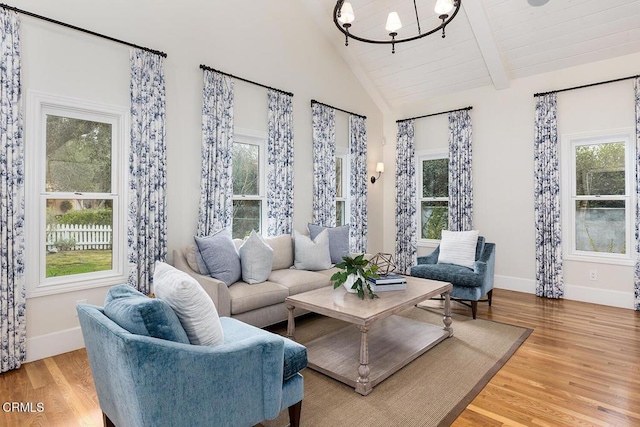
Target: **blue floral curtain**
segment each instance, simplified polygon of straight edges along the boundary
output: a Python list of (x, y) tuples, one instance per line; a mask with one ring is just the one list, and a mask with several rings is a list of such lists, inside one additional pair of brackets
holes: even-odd
[(282, 234), (291, 234), (293, 230), (293, 209), (294, 175), (293, 164), (294, 160), (292, 96), (278, 91), (268, 90), (268, 136), (267, 155), (268, 159), (267, 168), (267, 233), (270, 237)]
[(140, 49), (132, 49), (130, 53), (131, 78), (130, 85), (131, 107), (131, 133), (129, 167), (129, 193), (128, 232), (129, 262), (132, 266), (129, 275), (129, 283), (145, 294), (150, 293), (155, 261), (165, 261), (167, 252), (166, 231), (166, 168), (165, 113), (166, 109), (164, 72), (162, 56)]
[(350, 251), (354, 253), (364, 253), (367, 249), (367, 232), (368, 228), (367, 221), (367, 143), (366, 118), (355, 115), (350, 115), (349, 119), (350, 135)]
[(233, 209), (232, 155), (234, 135), (233, 130), (233, 102), (234, 98), (233, 81), (229, 76), (208, 70), (204, 70), (203, 106), (202, 113), (202, 141), (201, 192), (197, 235), (202, 236), (207, 236), (218, 230), (232, 227)]
[(313, 220), (314, 224), (327, 227), (332, 227), (336, 225), (336, 183), (335, 160), (335, 109), (318, 103), (312, 103), (313, 157)]
[(398, 122), (397, 136), (396, 181), (396, 262), (399, 272), (404, 273), (416, 262), (417, 242), (417, 205), (415, 162), (414, 127), (414, 119)]
[(561, 228), (560, 191), (558, 157), (557, 112), (557, 93), (536, 96), (535, 136), (534, 147), (534, 178), (535, 182), (534, 193), (535, 198), (534, 205), (536, 236), (536, 295), (549, 298), (563, 298), (563, 272)]
[(449, 123), (449, 229), (453, 231), (467, 231), (473, 229), (473, 193), (472, 170), (472, 130), (470, 114), (468, 110), (462, 110), (449, 113)]
[(0, 7), (0, 94), (0, 251), (3, 255), (0, 270), (0, 373), (19, 368), (26, 358), (26, 326), (25, 305), (26, 295), (24, 269), (24, 148), (21, 103), (21, 74), (19, 28), (19, 19), (15, 12)]
[(635, 166), (636, 180), (636, 209), (635, 232), (635, 246), (636, 258), (634, 284), (634, 295), (635, 293), (634, 306), (635, 310), (640, 310), (640, 78), (636, 78), (634, 82), (635, 100), (636, 126), (636, 162)]

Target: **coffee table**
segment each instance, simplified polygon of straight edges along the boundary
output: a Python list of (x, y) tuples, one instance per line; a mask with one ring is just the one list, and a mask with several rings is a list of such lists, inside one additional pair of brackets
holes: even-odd
[[(453, 335), (450, 305), (450, 293), (453, 286), (449, 283), (407, 276), (407, 290), (378, 292), (379, 298), (362, 300), (355, 294), (349, 293), (342, 287), (335, 289), (331, 286), (290, 296), (284, 301), (288, 311), (287, 337), (295, 339), (294, 309), (299, 308), (351, 323), (344, 328), (307, 343), (308, 367), (353, 387), (361, 395), (368, 395), (375, 386), (440, 342)], [(398, 315), (396, 314), (427, 299), (443, 295), (445, 301), (443, 317), (444, 328)]]

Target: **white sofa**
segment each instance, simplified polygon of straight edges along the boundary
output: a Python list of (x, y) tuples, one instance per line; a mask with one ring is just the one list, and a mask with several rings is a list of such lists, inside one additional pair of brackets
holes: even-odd
[[(296, 294), (331, 285), (330, 277), (338, 270), (334, 267), (326, 270), (316, 271), (299, 270), (292, 268), (294, 261), (294, 244), (291, 235), (283, 235), (265, 239), (266, 243), (272, 248), (274, 253), (272, 270), (266, 282), (251, 285), (240, 280), (228, 286), (223, 282), (209, 276), (200, 274), (196, 258), (196, 245), (190, 245), (178, 250), (174, 250), (174, 267), (186, 272), (197, 280), (212, 299), (220, 316), (229, 316), (258, 327), (263, 327), (287, 320), (288, 312), (283, 302), (287, 296)], [(237, 249), (242, 244), (242, 240), (233, 239)], [(306, 312), (297, 308), (294, 314), (298, 316)]]

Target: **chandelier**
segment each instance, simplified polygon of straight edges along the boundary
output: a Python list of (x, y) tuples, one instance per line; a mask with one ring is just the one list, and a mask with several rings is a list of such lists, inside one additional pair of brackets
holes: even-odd
[(417, 26), (417, 34), (406, 36), (402, 38), (396, 38), (402, 26), (398, 12), (393, 12), (389, 13), (385, 28), (389, 33), (390, 39), (381, 40), (379, 39), (371, 39), (354, 34), (350, 31), (352, 24), (355, 20), (355, 16), (352, 5), (344, 0), (338, 0), (334, 9), (333, 18), (335, 25), (345, 36), (345, 46), (348, 46), (350, 38), (366, 43), (379, 44), (391, 44), (392, 48), (392, 53), (395, 53), (395, 44), (416, 40), (442, 30), (442, 38), (445, 38), (445, 28), (454, 18), (460, 9), (462, 0), (437, 0), (434, 9), (440, 20), (439, 25), (425, 32), (422, 33), (416, 0), (413, 0), (415, 15)]

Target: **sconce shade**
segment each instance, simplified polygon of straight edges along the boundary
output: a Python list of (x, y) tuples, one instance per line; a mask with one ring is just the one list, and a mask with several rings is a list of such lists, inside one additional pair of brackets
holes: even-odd
[(388, 32), (393, 33), (402, 28), (402, 25), (399, 16), (397, 12), (391, 12), (388, 16), (385, 27)]
[(347, 2), (345, 2), (342, 7), (341, 10), (340, 16), (338, 19), (339, 22), (343, 24), (350, 24), (355, 20), (355, 16), (351, 3)]
[(378, 162), (376, 166), (376, 172), (381, 173), (385, 172), (384, 171), (384, 163), (382, 162)]
[(434, 10), (438, 15), (448, 15), (454, 8), (454, 4), (453, 0), (437, 0)]

